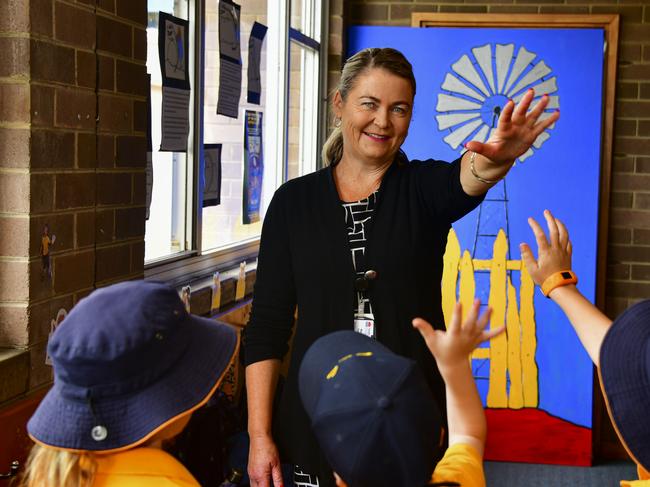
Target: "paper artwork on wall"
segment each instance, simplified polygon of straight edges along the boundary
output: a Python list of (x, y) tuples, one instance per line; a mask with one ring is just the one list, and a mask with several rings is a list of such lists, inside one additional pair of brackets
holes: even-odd
[(221, 160), (222, 144), (205, 144), (203, 153), (204, 155), (204, 180), (203, 203), (203, 207), (216, 206), (220, 204), (222, 172)]
[(242, 67), (240, 37), (240, 14), (241, 8), (238, 4), (222, 0), (219, 4), (219, 39), (220, 57), (219, 80), (219, 90), (217, 108), (217, 113), (232, 118), (238, 118), (242, 78)]
[(268, 28), (262, 24), (254, 22), (249, 40), (248, 63), (247, 76), (248, 80), (247, 91), (247, 101), (252, 104), (260, 105), (262, 85), (261, 84), (261, 71), (260, 73), (261, 61), (262, 45)]
[(260, 207), (264, 168), (263, 158), (262, 113), (254, 111), (247, 111), (245, 113), (244, 155), (243, 206), (242, 212), (243, 224), (248, 224), (256, 222), (260, 220)]

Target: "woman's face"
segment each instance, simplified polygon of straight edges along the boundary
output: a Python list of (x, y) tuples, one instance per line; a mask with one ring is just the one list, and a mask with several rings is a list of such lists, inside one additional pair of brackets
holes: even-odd
[(409, 81), (380, 68), (372, 68), (358, 76), (348, 94), (347, 99), (343, 100), (338, 90), (334, 98), (334, 110), (337, 117), (341, 119), (341, 126), (344, 143), (343, 157), (355, 161), (380, 165), (391, 161), (407, 136), (411, 118), (414, 93)]

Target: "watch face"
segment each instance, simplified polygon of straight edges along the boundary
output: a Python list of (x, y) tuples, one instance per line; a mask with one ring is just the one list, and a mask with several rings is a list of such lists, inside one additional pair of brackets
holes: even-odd
[(571, 273), (569, 272), (562, 272), (561, 274), (564, 279), (571, 279), (573, 277)]

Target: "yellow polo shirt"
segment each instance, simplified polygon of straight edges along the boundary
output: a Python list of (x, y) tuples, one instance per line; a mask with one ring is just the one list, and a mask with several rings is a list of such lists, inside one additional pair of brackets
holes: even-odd
[(483, 462), (481, 457), (474, 447), (467, 444), (458, 443), (451, 446), (446, 450), (445, 454), (434, 470), (431, 482), (457, 482), (463, 487), (485, 487), (486, 483), (483, 466)]
[(628, 481), (623, 480), (619, 483), (621, 487), (650, 487), (650, 473), (644, 469), (639, 465), (637, 465), (637, 468), (639, 480), (633, 481)]
[(142, 447), (113, 454), (101, 455), (96, 455), (97, 468), (93, 487), (200, 487), (200, 485), (187, 469), (171, 455), (159, 449)]

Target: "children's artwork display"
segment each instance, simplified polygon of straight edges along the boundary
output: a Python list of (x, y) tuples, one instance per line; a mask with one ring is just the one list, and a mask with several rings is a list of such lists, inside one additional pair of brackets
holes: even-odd
[(267, 31), (267, 27), (259, 22), (254, 22), (249, 39), (248, 54), (248, 67), (247, 72), (248, 78), (247, 93), (247, 102), (258, 105), (260, 104), (262, 87), (261, 80), (261, 74), (260, 70), (262, 51), (262, 44)]
[(262, 123), (263, 115), (261, 112), (251, 111), (245, 111), (244, 142), (244, 168), (243, 191), (243, 207), (242, 212), (243, 224), (248, 224), (256, 222), (260, 220), (260, 205), (264, 170), (263, 155)]
[(222, 166), (221, 162), (222, 144), (204, 144), (204, 148), (203, 152), (204, 162), (203, 166), (204, 172), (203, 207), (220, 205), (221, 199)]
[(529, 215), (543, 222), (542, 211), (547, 208), (567, 225), (573, 245), (573, 268), (579, 277), (578, 287), (588, 299), (595, 301), (599, 218), (604, 31), (599, 28), (530, 28), (448, 27), (422, 28), (362, 26), (349, 28), (349, 55), (368, 47), (392, 47), (401, 51), (413, 65), (417, 86), (412, 121), (403, 149), (411, 159), (435, 159), (451, 161), (461, 156), (465, 142), (472, 140), (486, 141), (496, 126), (501, 110), (510, 98), (518, 102), (529, 88), (535, 89), (535, 102), (546, 93), (551, 99), (541, 119), (561, 108), (561, 119), (540, 135), (528, 152), (520, 156), (506, 178), (493, 187), (479, 207), (453, 225), (448, 238), (442, 284), (444, 318), (448, 321), (455, 301), (460, 300), (468, 310), (475, 295), (494, 310), (490, 327), (506, 326), (506, 333), (477, 349), (471, 357), (472, 368), (488, 418), (488, 435), (485, 459), (578, 465), (591, 465), (592, 450), (593, 366), (562, 310), (537, 290), (522, 263), (518, 246), (520, 242), (535, 243), (527, 222)]
[(240, 21), (241, 17), (241, 6), (228, 0), (220, 0), (219, 5), (219, 45), (220, 53), (219, 76), (219, 91), (217, 107), (217, 113), (232, 118), (238, 118), (240, 96), (242, 80), (241, 39)]

